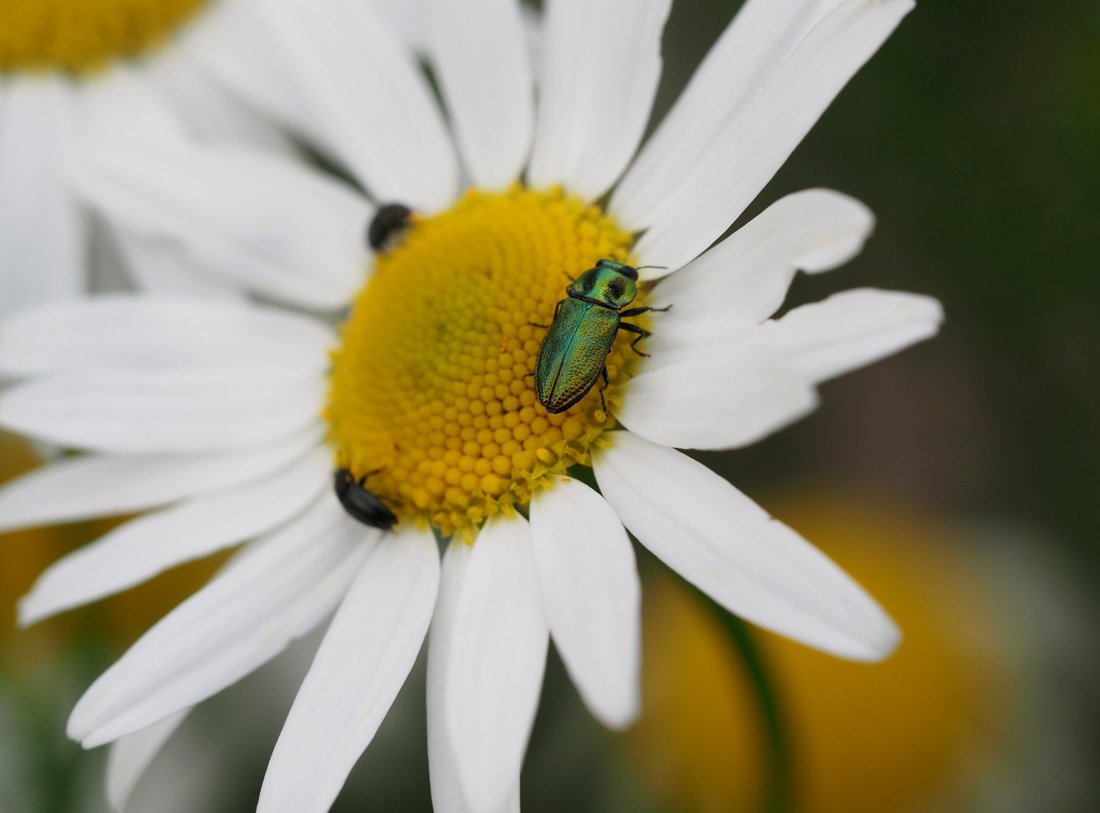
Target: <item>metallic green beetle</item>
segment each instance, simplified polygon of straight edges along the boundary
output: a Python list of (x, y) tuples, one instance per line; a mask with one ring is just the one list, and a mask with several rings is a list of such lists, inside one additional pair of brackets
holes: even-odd
[(623, 310), (637, 295), (638, 270), (630, 265), (602, 258), (595, 266), (581, 274), (566, 290), (568, 297), (557, 304), (553, 321), (543, 340), (536, 364), (535, 381), (537, 398), (549, 413), (562, 413), (583, 398), (601, 376), (607, 385), (606, 360), (619, 329), (637, 334), (630, 347), (640, 355), (645, 355), (635, 345), (650, 333), (638, 325), (622, 322), (621, 318), (635, 316), (653, 310), (669, 310), (644, 307)]

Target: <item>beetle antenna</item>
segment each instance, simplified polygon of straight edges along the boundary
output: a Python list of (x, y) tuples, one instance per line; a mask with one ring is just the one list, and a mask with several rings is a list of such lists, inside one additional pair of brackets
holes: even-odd
[(636, 270), (653, 269), (668, 270), (668, 266), (646, 265), (644, 266), (640, 266), (636, 267)]

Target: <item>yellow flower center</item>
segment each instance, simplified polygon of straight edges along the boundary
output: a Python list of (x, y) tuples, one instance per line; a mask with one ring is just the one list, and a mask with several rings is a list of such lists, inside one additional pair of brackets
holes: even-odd
[(609, 388), (598, 382), (583, 399), (562, 414), (548, 414), (536, 399), (533, 372), (545, 330), (571, 279), (604, 257), (629, 262), (632, 237), (602, 211), (556, 189), (537, 191), (515, 187), (504, 193), (470, 192), (445, 214), (415, 219), (397, 247), (377, 257), (373, 274), (356, 299), (333, 359), (327, 417), (337, 466), (348, 469), (389, 506), (400, 519), (425, 522), (446, 535), (458, 532), (467, 537), (490, 515), (529, 503), (532, 492), (572, 465), (589, 465), (591, 444), (611, 422), (601, 402), (612, 408), (633, 356), (625, 341), (617, 341), (607, 359)]
[(0, 72), (57, 70), (78, 74), (97, 70), (116, 60), (140, 56), (159, 46), (181, 25), (205, 4), (208, 0), (0, 0)]

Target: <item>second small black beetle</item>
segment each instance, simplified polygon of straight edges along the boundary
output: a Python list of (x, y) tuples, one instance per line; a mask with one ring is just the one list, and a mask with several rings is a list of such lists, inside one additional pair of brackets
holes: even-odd
[(369, 245), (375, 253), (384, 253), (390, 251), (396, 246), (404, 232), (409, 228), (413, 211), (407, 206), (396, 203), (390, 203), (379, 207), (369, 225), (367, 235)]
[(365, 478), (356, 479), (348, 469), (340, 468), (335, 472), (334, 483), (335, 492), (342, 506), (351, 517), (368, 526), (390, 531), (398, 519), (379, 497), (364, 487)]

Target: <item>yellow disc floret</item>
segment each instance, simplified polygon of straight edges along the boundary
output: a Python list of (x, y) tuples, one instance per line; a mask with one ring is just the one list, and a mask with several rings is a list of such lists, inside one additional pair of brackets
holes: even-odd
[(458, 532), (469, 536), (488, 516), (527, 504), (533, 491), (573, 464), (588, 465), (590, 446), (609, 423), (600, 392), (609, 408), (632, 359), (625, 342), (616, 342), (606, 362), (611, 386), (596, 385), (583, 399), (562, 414), (548, 414), (535, 397), (533, 373), (543, 334), (571, 279), (604, 257), (628, 262), (632, 236), (599, 209), (557, 190), (536, 191), (516, 187), (504, 193), (470, 192), (447, 213), (415, 220), (397, 248), (377, 258), (373, 274), (356, 299), (333, 361), (327, 418), (338, 467), (347, 468), (401, 518), (423, 521), (447, 535)]
[(72, 73), (85, 73), (99, 69), (117, 60), (140, 56), (159, 46), (200, 8), (206, 4), (207, 0), (0, 0), (0, 73), (14, 71), (60, 71)]

